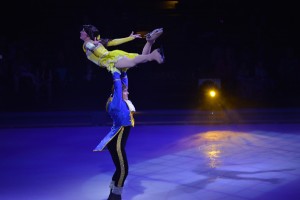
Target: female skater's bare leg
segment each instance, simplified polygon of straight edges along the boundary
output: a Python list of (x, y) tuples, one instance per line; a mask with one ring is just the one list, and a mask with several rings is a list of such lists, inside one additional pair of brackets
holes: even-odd
[(142, 54), (143, 55), (150, 54), (152, 46), (154, 42), (155, 41), (149, 41), (151, 42), (147, 41), (143, 49)]
[(146, 35), (146, 41), (147, 41), (143, 49), (142, 54), (143, 55), (150, 54), (152, 46), (155, 42), (155, 41), (163, 32), (163, 28), (160, 28), (156, 29)]
[(159, 63), (160, 64), (164, 62), (164, 59), (162, 55), (160, 54), (158, 49), (157, 49), (146, 55), (139, 55), (132, 59), (130, 59), (126, 57), (124, 57), (119, 60), (115, 63), (115, 67), (120, 69), (123, 68), (130, 68), (135, 66), (141, 63), (143, 63), (151, 61), (155, 61)]

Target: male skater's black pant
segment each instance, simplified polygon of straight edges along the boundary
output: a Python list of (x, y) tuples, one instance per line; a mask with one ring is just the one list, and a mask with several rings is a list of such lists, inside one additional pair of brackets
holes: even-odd
[(116, 135), (108, 144), (108, 149), (110, 153), (116, 169), (113, 175), (112, 180), (114, 183), (116, 187), (123, 187), (126, 178), (128, 174), (128, 163), (125, 148), (129, 134), (131, 127), (131, 126), (125, 126), (120, 129)]

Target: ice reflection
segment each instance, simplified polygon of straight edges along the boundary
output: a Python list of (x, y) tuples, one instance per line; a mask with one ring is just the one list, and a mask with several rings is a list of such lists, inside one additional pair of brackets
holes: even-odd
[(208, 160), (207, 164), (210, 168), (214, 168), (218, 167), (222, 165), (222, 161), (224, 158), (225, 154), (235, 154), (236, 152), (229, 151), (231, 152), (226, 151), (226, 147), (233, 145), (237, 147), (239, 146), (243, 146), (244, 143), (248, 144), (253, 142), (253, 139), (251, 135), (243, 132), (225, 131), (207, 131), (209, 132), (200, 133), (193, 136), (193, 138), (185, 139), (187, 140), (183, 142), (185, 143), (189, 143), (190, 141), (190, 145), (194, 145), (198, 146), (199, 152), (205, 156)]
[(207, 165), (211, 168), (215, 168), (223, 165), (226, 157), (238, 156), (242, 153), (247, 153), (247, 150), (253, 148), (253, 146), (262, 146), (261, 142), (258, 138), (253, 136), (253, 135), (246, 132), (242, 132), (222, 130), (217, 130), (213, 131), (210, 131), (198, 133), (192, 136), (183, 139), (178, 143), (185, 148), (192, 148), (196, 147), (201, 155), (208, 160)]
[(205, 150), (204, 151), (204, 152), (206, 156), (209, 160), (209, 163), (208, 164), (210, 168), (215, 168), (221, 164), (219, 157), (220, 158), (221, 151), (219, 145), (212, 144), (212, 145), (207, 146)]

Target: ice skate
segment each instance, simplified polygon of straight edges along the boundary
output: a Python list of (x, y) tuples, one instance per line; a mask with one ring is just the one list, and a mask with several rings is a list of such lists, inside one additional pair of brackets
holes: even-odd
[(164, 55), (162, 49), (156, 49), (151, 53), (153, 57), (153, 61), (154, 60), (156, 61), (160, 64), (164, 63), (164, 58), (165, 60)]
[(144, 36), (146, 36), (146, 40), (150, 42), (154, 42), (163, 32), (163, 28), (160, 28), (156, 29), (149, 33)]

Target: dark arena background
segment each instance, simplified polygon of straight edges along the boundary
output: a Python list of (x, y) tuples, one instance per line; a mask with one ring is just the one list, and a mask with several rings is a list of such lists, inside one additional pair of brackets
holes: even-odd
[[(163, 47), (166, 61), (160, 65), (153, 61), (139, 65), (129, 70), (129, 97), (137, 110), (135, 115), (136, 127), (132, 129), (127, 145), (130, 170), (124, 189), (123, 200), (219, 200), (269, 200), (298, 200), (300, 193), (300, 132), (300, 87), (299, 7), (295, 1), (239, 0), (133, 0), (47, 1), (28, 0), (19, 2), (11, 1), (1, 5), (0, 54), (0, 199), (7, 200), (87, 200), (106, 199), (109, 193), (108, 186), (114, 168), (108, 153), (95, 153), (91, 150), (110, 129), (112, 121), (105, 110), (106, 101), (111, 92), (112, 84), (111, 74), (89, 61), (83, 51), (80, 33), (83, 24), (93, 24), (99, 29), (101, 37), (110, 39), (128, 37), (132, 31), (143, 35), (157, 28), (163, 28), (164, 32), (155, 42), (153, 49)], [(131, 52), (141, 53), (145, 42), (145, 37), (109, 49), (119, 49)]]

